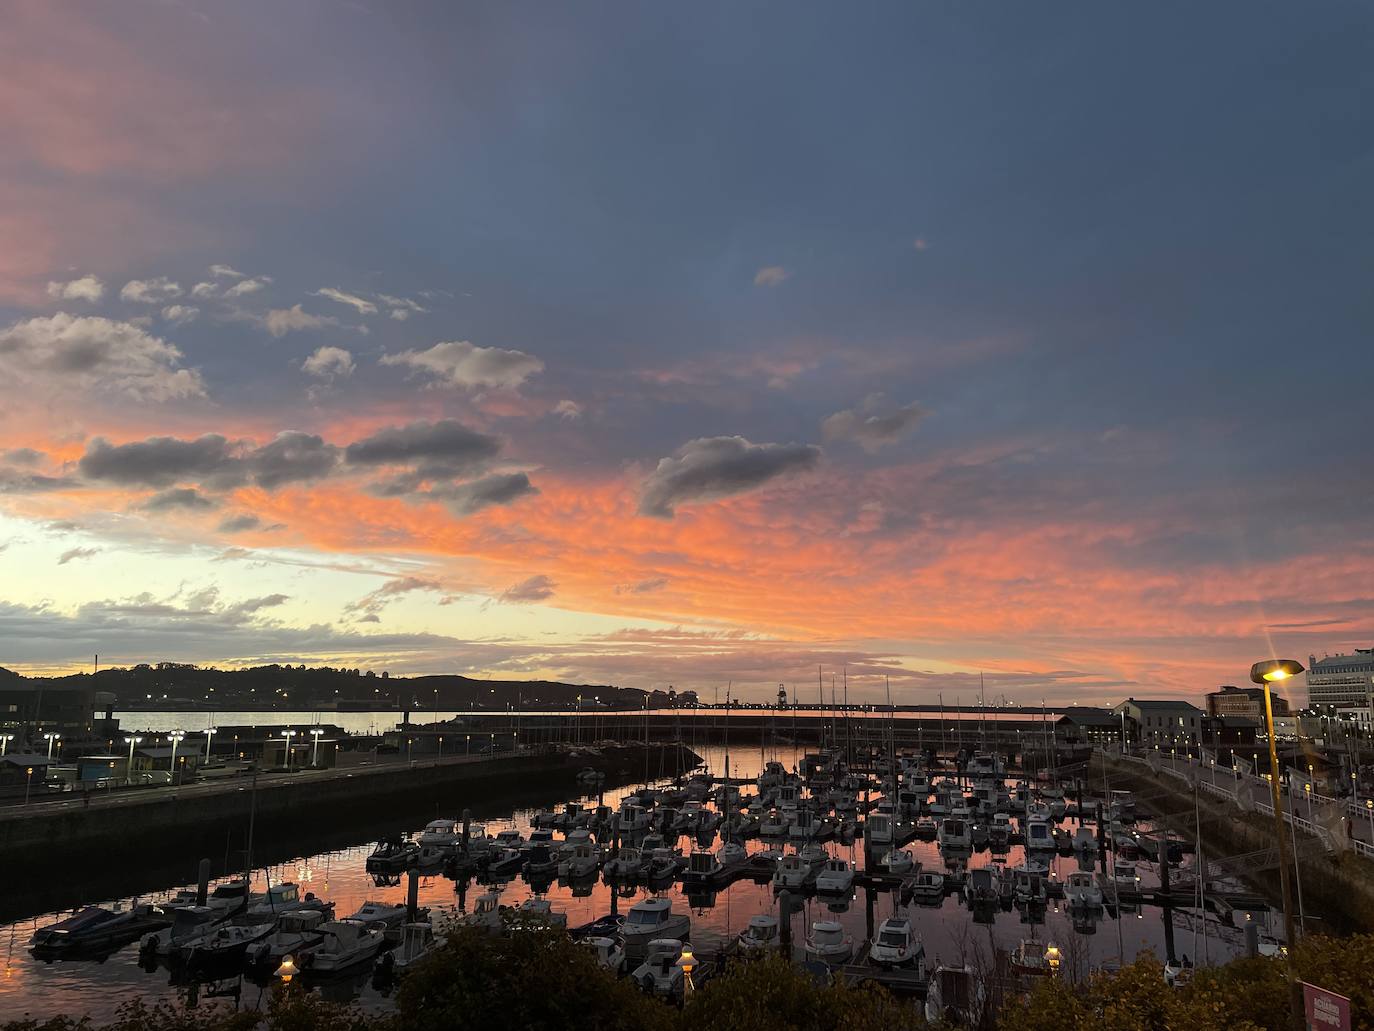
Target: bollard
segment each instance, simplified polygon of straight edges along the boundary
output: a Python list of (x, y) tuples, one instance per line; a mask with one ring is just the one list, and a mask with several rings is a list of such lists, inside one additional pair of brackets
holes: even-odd
[(412, 866), (408, 872), (407, 909), (407, 920), (413, 923), (416, 919), (418, 910), (418, 870)]
[(205, 906), (208, 896), (208, 887), (210, 876), (210, 862), (209, 858), (203, 858), (199, 864), (196, 901), (197, 906)]
[(469, 848), (471, 821), (471, 814), (470, 809), (465, 808), (462, 812), (462, 831), (461, 840), (462, 850), (465, 854), (469, 852)]

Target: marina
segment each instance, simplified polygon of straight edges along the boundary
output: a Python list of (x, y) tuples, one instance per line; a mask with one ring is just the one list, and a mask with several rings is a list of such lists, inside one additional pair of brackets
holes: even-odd
[[(695, 777), (663, 778), (603, 792), (579, 779), (578, 794), (463, 821), (463, 798), (432, 819), (395, 826), (384, 839), (362, 834), (351, 844), (253, 868), (251, 883), (234, 876), (208, 884), (204, 906), (197, 906), (195, 875), (134, 898), (91, 900), (96, 909), (137, 915), (123, 933), (76, 950), (29, 949), (41, 929), (75, 916), (71, 911), (28, 913), (0, 928), (5, 960), (0, 1009), (40, 1017), (76, 1010), (107, 1018), (121, 1001), (136, 997), (259, 1006), (288, 946), (315, 956), (300, 967), (307, 983), (327, 997), (385, 1010), (398, 977), (456, 921), (497, 929), (514, 919), (567, 928), (651, 992), (671, 995), (676, 943), (689, 942), (707, 977), (713, 965), (766, 949), (923, 999), (934, 984), (951, 993), (1012, 985), (1050, 962), (1066, 978), (1129, 962), (1144, 949), (1180, 962), (1221, 962), (1247, 951), (1247, 933), (1265, 944), (1274, 940), (1266, 904), (1238, 885), (1200, 906), (1188, 849), (1163, 868), (1137, 844), (1158, 835), (1148, 821), (1096, 823), (1093, 798), (1064, 800), (1057, 783), (1042, 781), (1044, 797), (1016, 771), (988, 771), (973, 779), (948, 762), (933, 767), (896, 754), (894, 767), (848, 770), (835, 753), (802, 755), (794, 774), (791, 749), (764, 754), (756, 747), (729, 754), (730, 782), (708, 772), (726, 769), (725, 750), (699, 747), (703, 762)], [(969, 831), (942, 841), (915, 832), (938, 799), (951, 811), (936, 822), (967, 822)], [(1005, 844), (972, 844), (972, 831), (1000, 815), (1009, 827)], [(1049, 822), (1066, 848), (1026, 845), (1030, 820)], [(864, 824), (886, 817), (896, 841), (877, 850), (863, 838)], [(140, 946), (161, 934), (167, 946)], [(771, 816), (774, 835), (759, 836)]]

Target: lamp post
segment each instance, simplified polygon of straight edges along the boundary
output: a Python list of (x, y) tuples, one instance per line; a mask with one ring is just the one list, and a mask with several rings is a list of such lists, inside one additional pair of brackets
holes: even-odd
[(1290, 865), (1291, 859), (1286, 825), (1284, 819), (1280, 786), (1280, 773), (1273, 717), (1272, 683), (1284, 681), (1302, 672), (1304, 667), (1294, 659), (1273, 659), (1253, 664), (1250, 680), (1263, 688), (1270, 767), (1270, 788), (1279, 848), (1280, 869), (1292, 1017), (1295, 1028), (1304, 1028), (1305, 1020), (1299, 985), (1293, 965), (1293, 953), (1296, 943), (1293, 913)]
[(1366, 800), (1365, 804), (1367, 813), (1369, 818), (1371, 841), (1371, 846), (1374, 847), (1374, 800)]
[(141, 743), (143, 739), (141, 736), (134, 736), (126, 739), (129, 749), (129, 755), (126, 770), (126, 783), (132, 783), (132, 767), (135, 745)]
[(0, 757), (6, 754), (8, 743), (15, 739), (15, 735), (13, 733), (0, 735)]
[(287, 730), (282, 733), (285, 740), (285, 758), (286, 772), (290, 774), (292, 761), (291, 746), (291, 738), (297, 733), (293, 730)]
[(47, 757), (51, 761), (53, 751), (54, 743), (61, 738), (61, 733), (49, 732), (43, 735), (48, 742)]
[(179, 743), (186, 736), (183, 730), (174, 730), (168, 736), (171, 743), (171, 755), (169, 772), (175, 783), (176, 778), (176, 754)]
[(324, 732), (322, 728), (313, 728), (309, 732), (313, 739), (312, 748), (312, 767), (318, 768), (318, 749), (320, 738)]
[(26, 767), (26, 785), (24, 805), (26, 808), (29, 803), (29, 796), (31, 784), (31, 780), (34, 769), (32, 766)]
[(206, 730), (206, 737), (205, 760), (208, 765), (211, 755), (212, 738), (217, 729), (209, 726)]
[(298, 969), (294, 963), (291, 955), (287, 954), (280, 965), (275, 972), (284, 987), (289, 985), (293, 978), (298, 973)]
[(697, 964), (690, 943), (684, 943), (681, 954), (675, 965), (683, 971), (683, 985), (684, 999), (694, 990), (694, 986), (691, 975)]

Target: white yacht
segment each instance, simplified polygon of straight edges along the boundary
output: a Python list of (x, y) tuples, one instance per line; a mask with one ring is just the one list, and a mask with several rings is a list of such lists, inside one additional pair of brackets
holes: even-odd
[(402, 975), (408, 972), (423, 958), (443, 947), (445, 938), (435, 935), (433, 925), (429, 922), (413, 922), (403, 925), (401, 932), (401, 939), (397, 947), (386, 954), (385, 963), (396, 975)]
[(202, 937), (209, 931), (228, 920), (229, 915), (226, 911), (206, 906), (184, 905), (172, 911), (172, 925), (146, 935), (141, 944), (141, 950), (145, 953), (162, 957), (170, 956), (186, 944)]
[(685, 914), (673, 914), (671, 899), (660, 896), (642, 899), (631, 907), (622, 928), (622, 937), (627, 947), (642, 947), (656, 939), (668, 939), (685, 940), (690, 931), (690, 918)]
[(372, 961), (381, 949), (384, 941), (384, 933), (380, 930), (371, 928), (359, 920), (347, 919), (327, 922), (319, 928), (323, 940), (303, 958), (304, 966), (312, 972), (326, 974), (348, 969)]
[(990, 846), (998, 850), (1005, 849), (1009, 844), (1012, 828), (1010, 817), (1006, 812), (997, 812), (992, 815), (988, 830)]
[(922, 904), (934, 904), (943, 900), (945, 891), (945, 880), (943, 874), (936, 872), (922, 872), (910, 881), (909, 893), (912, 900)]
[(487, 892), (477, 897), (471, 911), (458, 919), (460, 925), (480, 927), (490, 933), (500, 934), (504, 929), (499, 893)]
[(772, 882), (775, 889), (800, 890), (816, 876), (816, 869), (798, 853), (783, 855), (773, 875)]
[(964, 820), (950, 816), (942, 821), (938, 833), (938, 844), (942, 853), (946, 851), (967, 851), (972, 849), (971, 833), (968, 823)]
[(268, 972), (276, 969), (288, 954), (298, 960), (322, 941), (321, 927), (326, 921), (325, 914), (315, 910), (303, 910), (283, 914), (274, 932), (266, 938), (250, 945), (245, 954), (246, 964), (251, 968)]
[(384, 930), (398, 930), (408, 917), (407, 905), (401, 904), (393, 904), (376, 901), (368, 901), (345, 920), (358, 922), (368, 927), (374, 927)]
[(912, 872), (916, 865), (915, 861), (910, 851), (898, 849), (888, 852), (880, 861), (880, 865), (890, 873), (896, 875), (905, 875)]
[(1074, 832), (1073, 841), (1073, 850), (1078, 853), (1090, 854), (1098, 852), (1098, 845), (1095, 833), (1092, 828), (1081, 824)]
[(581, 879), (595, 876), (600, 864), (599, 852), (594, 845), (578, 843), (567, 857), (560, 861), (557, 871), (558, 877), (564, 880)]
[(1101, 908), (1103, 901), (1103, 893), (1093, 874), (1087, 871), (1076, 871), (1068, 875), (1064, 883), (1064, 896), (1070, 908), (1089, 909)]
[(812, 926), (812, 932), (806, 943), (806, 955), (808, 959), (834, 965), (849, 962), (853, 955), (854, 949), (853, 939), (847, 936), (841, 923), (837, 921), (816, 921)]
[(1056, 846), (1049, 821), (1040, 817), (1028, 818), (1025, 824), (1025, 848), (1030, 851), (1054, 851)]
[(778, 917), (770, 914), (760, 914), (750, 917), (747, 927), (738, 937), (739, 946), (748, 951), (755, 951), (774, 947), (778, 945), (780, 940), (780, 930)]
[(895, 916), (883, 921), (870, 944), (869, 960), (876, 965), (887, 968), (901, 966), (922, 966), (923, 946), (909, 918)]
[(1122, 858), (1116, 858), (1113, 863), (1112, 877), (1118, 889), (1137, 890), (1141, 879), (1138, 873), (1136, 861)]
[(615, 938), (603, 936), (591, 936), (580, 940), (579, 946), (592, 950), (598, 963), (614, 975), (619, 976), (624, 970), (626, 956), (624, 949)]
[(864, 825), (864, 835), (866, 843), (872, 848), (876, 849), (883, 846), (891, 846), (893, 842), (893, 828), (892, 817), (889, 813), (879, 812), (873, 812), (868, 815)]
[(446, 849), (451, 849), (458, 844), (461, 836), (461, 823), (451, 819), (437, 819), (428, 823), (420, 834), (418, 841), (422, 848), (426, 846), (434, 846)]
[(672, 938), (653, 939), (647, 943), (644, 961), (631, 974), (632, 979), (645, 991), (657, 996), (671, 998), (679, 994), (682, 988), (683, 969), (677, 964), (683, 953), (683, 942)]
[(855, 869), (853, 864), (843, 859), (834, 858), (827, 861), (821, 869), (816, 878), (816, 888), (818, 892), (833, 895), (848, 894), (852, 889), (855, 877)]
[(615, 857), (607, 861), (603, 869), (603, 875), (606, 881), (628, 881), (638, 877), (644, 861), (639, 849), (632, 846), (621, 846)]
[(526, 926), (539, 926), (551, 928), (565, 928), (567, 924), (567, 913), (553, 909), (549, 900), (541, 896), (530, 896), (514, 912), (515, 921)]

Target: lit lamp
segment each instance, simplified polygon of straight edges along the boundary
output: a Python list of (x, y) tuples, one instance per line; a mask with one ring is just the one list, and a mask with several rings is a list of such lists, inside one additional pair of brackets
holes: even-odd
[(285, 748), (286, 772), (291, 772), (291, 762), (292, 758), (291, 749), (291, 738), (297, 733), (293, 730), (285, 730), (282, 735), (285, 740)]
[[(1289, 845), (1283, 813), (1279, 780), (1280, 774), (1273, 717), (1272, 684), (1285, 681), (1302, 672), (1304, 668), (1299, 662), (1289, 659), (1272, 659), (1253, 664), (1250, 675), (1252, 682), (1263, 687), (1266, 726), (1270, 761), (1270, 789), (1279, 847), (1281, 881), (1286, 943), (1290, 948), (1296, 940), (1293, 916)], [(1303, 1005), (1290, 955), (1288, 970), (1290, 985), (1290, 1002), (1294, 1026), (1304, 1026)]]
[(1059, 948), (1052, 944), (1047, 947), (1045, 954), (1045, 958), (1052, 974), (1059, 971), (1062, 960), (1062, 956)]
[(210, 727), (205, 730), (206, 736), (206, 742), (205, 761), (209, 763), (211, 756), (212, 735), (216, 732), (216, 728)]
[(61, 738), (61, 733), (50, 732), (43, 735), (48, 742), (47, 758), (51, 761), (54, 743)]
[(694, 988), (691, 975), (696, 963), (690, 944), (684, 943), (681, 955), (675, 965), (681, 969), (683, 973), (684, 996), (690, 993)]
[(176, 754), (179, 743), (185, 736), (184, 731), (178, 730), (174, 730), (167, 736), (171, 744), (171, 754), (169, 771), (171, 776), (175, 779), (176, 763)]
[(325, 731), (321, 728), (314, 728), (309, 732), (313, 739), (312, 754), (312, 767), (318, 767), (318, 747), (320, 738)]
[(15, 735), (13, 733), (0, 735), (0, 756), (3, 756), (7, 752), (8, 743), (15, 739)]
[(294, 976), (299, 972), (293, 961), (293, 957), (289, 954), (287, 954), (280, 965), (275, 972), (275, 976), (279, 978), (283, 985), (289, 985)]
[(134, 746), (142, 742), (143, 738), (140, 736), (134, 736), (125, 739), (129, 746), (129, 755), (126, 773), (126, 780), (131, 783), (132, 781), (132, 766), (134, 755)]

